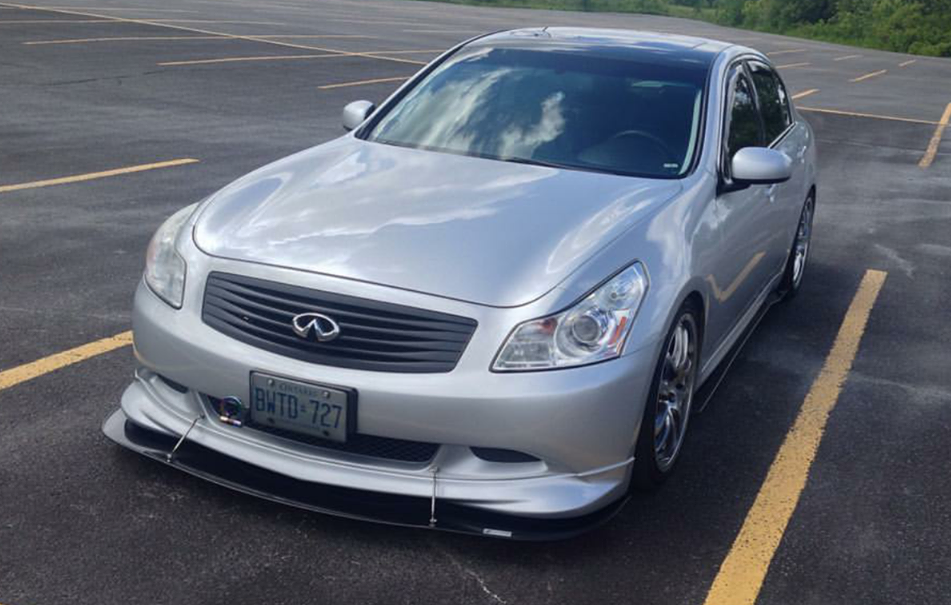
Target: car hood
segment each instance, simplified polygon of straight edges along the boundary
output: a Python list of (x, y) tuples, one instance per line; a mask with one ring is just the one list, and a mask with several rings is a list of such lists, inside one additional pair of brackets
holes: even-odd
[(508, 307), (526, 304), (550, 291), (602, 247), (680, 190), (677, 181), (645, 179), (549, 168), (398, 147), (345, 137), (288, 157), (249, 174), (221, 190), (202, 208), (193, 233), (198, 248), (213, 256), (298, 269), (401, 288), (486, 305)]

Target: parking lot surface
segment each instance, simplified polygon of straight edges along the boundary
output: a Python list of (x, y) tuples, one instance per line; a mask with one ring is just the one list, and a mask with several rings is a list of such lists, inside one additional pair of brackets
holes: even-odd
[[(808, 41), (664, 17), (478, 8), (395, 0), (170, 0), (152, 5), (129, 0), (48, 0), (41, 4), (0, 3), (0, 602), (6, 605), (78, 603), (504, 603), (728, 603), (723, 594), (764, 604), (947, 603), (951, 588), (951, 477), (943, 466), (951, 454), (951, 136), (943, 132), (951, 116), (951, 62)], [(819, 138), (820, 175), (813, 255), (801, 296), (770, 310), (710, 403), (695, 419), (678, 475), (655, 494), (637, 494), (611, 523), (572, 541), (549, 543), (515, 543), (356, 522), (303, 512), (228, 491), (119, 449), (100, 434), (100, 421), (115, 408), (135, 366), (128, 338), (131, 304), (149, 237), (165, 217), (260, 165), (340, 135), (340, 109), (352, 99), (382, 100), (405, 79), (443, 50), (480, 32), (537, 25), (609, 26), (704, 36), (751, 46), (770, 54)]]

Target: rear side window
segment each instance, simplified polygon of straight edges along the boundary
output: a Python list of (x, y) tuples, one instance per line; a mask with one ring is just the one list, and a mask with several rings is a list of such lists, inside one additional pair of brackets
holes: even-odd
[(768, 142), (773, 142), (789, 127), (792, 122), (788, 101), (785, 89), (776, 73), (767, 65), (757, 62), (750, 62), (749, 67), (756, 90)]
[(729, 133), (727, 139), (727, 156), (730, 160), (741, 149), (747, 147), (762, 146), (762, 141), (760, 127), (760, 120), (754, 99), (754, 94), (752, 86), (746, 76), (741, 71), (734, 81), (729, 124)]

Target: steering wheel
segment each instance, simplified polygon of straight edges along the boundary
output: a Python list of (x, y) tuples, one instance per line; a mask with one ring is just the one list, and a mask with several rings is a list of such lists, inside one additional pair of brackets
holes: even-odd
[(618, 132), (609, 139), (609, 143), (622, 138), (633, 137), (638, 137), (650, 141), (656, 147), (666, 156), (664, 164), (671, 163), (676, 163), (679, 168), (680, 157), (676, 156), (664, 141), (654, 134), (642, 130), (632, 129)]

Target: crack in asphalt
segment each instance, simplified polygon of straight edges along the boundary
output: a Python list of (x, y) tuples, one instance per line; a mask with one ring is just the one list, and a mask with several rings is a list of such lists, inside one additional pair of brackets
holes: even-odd
[(494, 602), (506, 605), (507, 601), (490, 589), (484, 579), (475, 571), (461, 563), (452, 553), (434, 542), (432, 547), (447, 558), (457, 570), (461, 572), (464, 577), (468, 577), (474, 579), (483, 593), (489, 597)]

